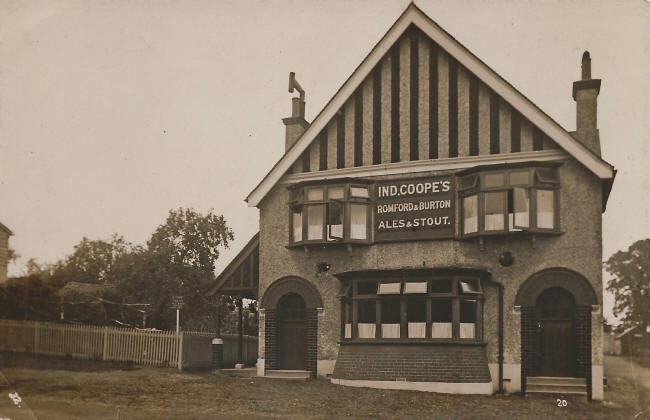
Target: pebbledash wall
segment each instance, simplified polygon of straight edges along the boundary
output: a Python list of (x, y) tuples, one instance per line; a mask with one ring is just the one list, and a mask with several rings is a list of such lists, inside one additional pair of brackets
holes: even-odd
[[(515, 298), (522, 284), (534, 274), (547, 269), (560, 268), (580, 273), (595, 291), (602, 291), (601, 248), (602, 233), (601, 222), (601, 184), (577, 163), (569, 160), (560, 167), (560, 214), (562, 236), (538, 236), (533, 244), (531, 237), (489, 237), (484, 240), (483, 251), (478, 240), (449, 240), (385, 243), (368, 246), (353, 246), (350, 252), (344, 247), (321, 249), (286, 248), (289, 235), (289, 220), (287, 216), (288, 191), (285, 184), (276, 186), (260, 204), (260, 278), (259, 295), (263, 296), (270, 285), (279, 279), (290, 277), (305, 279), (317, 289), (323, 301), (322, 310), (317, 310), (317, 372), (319, 376), (332, 374), (339, 354), (341, 329), (340, 310), (340, 283), (334, 274), (347, 271), (419, 268), (479, 267), (491, 273), (492, 279), (504, 285), (504, 387), (507, 392), (521, 391), (521, 332), (522, 312), (515, 304)], [(498, 307), (496, 286), (488, 284), (484, 288), (485, 298), (483, 320), (485, 354), (489, 368), (488, 376), (478, 378), (490, 382), (490, 391), (496, 391), (498, 344)], [(602, 386), (602, 295), (598, 294), (598, 303), (586, 309), (591, 323), (591, 376), (596, 387)], [(259, 359), (258, 364), (259, 373), (263, 374), (265, 362), (265, 310), (260, 315)], [(447, 365), (442, 357), (439, 363), (433, 364), (441, 370), (426, 378), (430, 382), (446, 382), (443, 370)], [(499, 254), (508, 250), (512, 252), (515, 261), (509, 268), (498, 263)], [(327, 273), (318, 273), (316, 267), (319, 262), (330, 262), (331, 268)], [(444, 354), (457, 354), (457, 349), (439, 344)], [(396, 377), (404, 378), (408, 377), (408, 369), (404, 368)], [(459, 364), (464, 367), (469, 358), (461, 358)], [(366, 368), (361, 366), (349, 366), (351, 370)], [(432, 356), (422, 355), (418, 360), (426, 360)], [(536, 332), (537, 326), (533, 319), (532, 329)], [(436, 345), (428, 345), (434, 352)], [(602, 389), (595, 391), (595, 398)]]
[[(558, 376), (585, 377), (589, 398), (603, 398), (602, 313), (602, 214), (614, 178), (614, 168), (601, 159), (596, 119), (596, 100), (601, 82), (591, 78), (589, 53), (583, 55), (582, 79), (574, 84), (573, 96), (577, 103), (577, 132), (565, 131), (411, 4), (311, 125), (304, 120), (304, 92), (293, 100), (293, 116), (287, 119), (286, 153), (246, 200), (260, 209), (259, 260), (259, 292), (260, 300), (258, 374), (263, 375), (288, 363), (282, 352), (288, 336), (305, 349), (298, 364), (313, 375), (328, 376), (337, 384), (461, 393), (484, 393), (525, 391), (527, 377), (542, 375), (539, 354), (544, 351), (540, 346), (540, 327), (570, 318), (565, 347), (571, 349), (570, 368), (560, 366)], [(358, 334), (354, 298), (359, 278), (434, 281), (439, 277), (470, 276), (480, 281), (481, 297), (475, 299), (478, 316), (472, 340), (459, 336), (459, 308), (453, 305), (453, 339), (433, 339), (431, 330), (421, 339), (404, 339), (406, 303), (402, 303), (397, 339), (382, 339), (377, 310), (375, 339), (367, 339)], [(378, 184), (427, 181), (451, 179), (451, 207), (441, 212), (454, 222), (443, 233), (437, 227), (404, 229), (393, 238), (379, 226)], [(531, 225), (521, 229), (509, 228), (497, 236), (491, 232), (464, 235), (463, 197), (475, 188), (477, 220), (483, 218), (484, 175), (518, 169), (529, 172), (525, 213)], [(307, 228), (308, 189), (333, 185), (361, 186), (369, 195), (360, 201), (367, 205), (367, 241), (350, 241), (351, 203), (340, 206), (324, 199), (321, 222), (325, 235), (331, 228), (327, 212), (341, 212), (345, 233), (340, 241), (311, 241), (292, 230)], [(536, 182), (554, 184), (552, 229), (533, 229)], [(305, 303), (304, 317), (299, 335), (281, 330), (281, 297), (297, 293)], [(565, 308), (550, 309), (539, 303), (547, 290), (566, 294), (571, 302), (570, 314), (557, 317)], [(504, 187), (504, 206), (512, 205), (514, 187)], [(433, 303), (427, 303), (427, 329), (431, 329)], [(553, 174), (550, 182), (538, 170)], [(475, 182), (466, 189), (460, 188), (464, 182)], [(292, 75), (293, 87), (302, 92)]]

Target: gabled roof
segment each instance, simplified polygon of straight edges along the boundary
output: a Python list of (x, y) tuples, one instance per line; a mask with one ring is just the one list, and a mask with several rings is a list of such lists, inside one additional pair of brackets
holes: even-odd
[(0, 222), (0, 230), (1, 230), (5, 232), (10, 236), (14, 235), (14, 234), (10, 229)]
[(246, 286), (242, 284), (237, 285), (230, 282), (238, 272), (236, 271), (254, 255), (259, 253), (259, 231), (250, 240), (217, 277), (213, 285), (208, 289), (207, 294), (212, 295), (216, 293), (233, 294), (243, 293), (252, 295), (256, 299), (258, 286), (257, 281), (253, 278), (257, 273), (250, 272), (251, 279)]
[(415, 25), (454, 58), (534, 124), (574, 158), (601, 179), (612, 179), (614, 167), (595, 154), (573, 137), (562, 127), (527, 98), (472, 53), (432, 20), (412, 2), (318, 115), (296, 143), (289, 149), (257, 186), (246, 198), (249, 206), (257, 206), (264, 197), (300, 157), (336, 113), (356, 90), (377, 64), (410, 25)]

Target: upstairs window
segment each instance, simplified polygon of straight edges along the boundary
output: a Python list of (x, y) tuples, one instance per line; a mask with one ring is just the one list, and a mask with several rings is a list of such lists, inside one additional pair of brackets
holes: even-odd
[(468, 236), (526, 231), (541, 232), (554, 232), (559, 230), (558, 215), (558, 199), (559, 179), (556, 168), (540, 167), (478, 172), (463, 176), (459, 180), (459, 191), (461, 206), (461, 236)]
[(348, 183), (331, 185), (312, 185), (295, 187), (290, 190), (290, 245), (297, 245), (314, 243), (355, 242), (365, 243), (370, 241), (370, 222), (371, 218), (370, 187), (366, 185)]

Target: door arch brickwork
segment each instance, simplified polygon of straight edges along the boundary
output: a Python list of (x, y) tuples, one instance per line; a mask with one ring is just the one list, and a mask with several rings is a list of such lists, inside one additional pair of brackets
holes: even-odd
[(283, 296), (289, 293), (299, 294), (305, 302), (306, 322), (305, 328), (306, 342), (306, 357), (305, 362), (306, 370), (310, 372), (312, 377), (316, 377), (317, 367), (318, 309), (323, 307), (322, 299), (317, 289), (308, 281), (298, 277), (285, 277), (274, 282), (266, 290), (260, 302), (260, 307), (265, 310), (265, 335), (264, 339), (265, 361), (265, 370), (280, 370), (280, 344), (278, 310), (278, 304)]
[(552, 268), (535, 273), (521, 285), (515, 299), (515, 305), (521, 307), (521, 370), (522, 390), (525, 394), (527, 376), (539, 376), (538, 322), (536, 306), (537, 298), (546, 290), (552, 288), (560, 288), (569, 292), (575, 300), (575, 327), (576, 375), (586, 379), (588, 398), (591, 399), (591, 308), (598, 303), (597, 295), (587, 280), (576, 272), (562, 268)]

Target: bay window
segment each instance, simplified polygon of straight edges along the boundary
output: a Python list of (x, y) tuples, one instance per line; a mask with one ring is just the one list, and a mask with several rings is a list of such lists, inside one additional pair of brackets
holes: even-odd
[(523, 231), (540, 232), (559, 232), (558, 213), (558, 200), (559, 180), (556, 167), (525, 167), (504, 170), (476, 171), (462, 173), (458, 182), (461, 207), (461, 236), (484, 235)]
[(341, 336), (343, 340), (429, 340), (456, 341), (471, 340), (476, 341), (481, 339), (482, 308), (483, 294), (479, 278), (460, 276), (414, 276), (405, 278), (351, 279), (346, 281), (341, 300), (341, 319), (342, 327)]
[(371, 218), (370, 187), (366, 185), (347, 184), (294, 186), (290, 188), (290, 245), (296, 245), (314, 243), (348, 242), (359, 242), (366, 243), (370, 241), (371, 234), (370, 227)]

